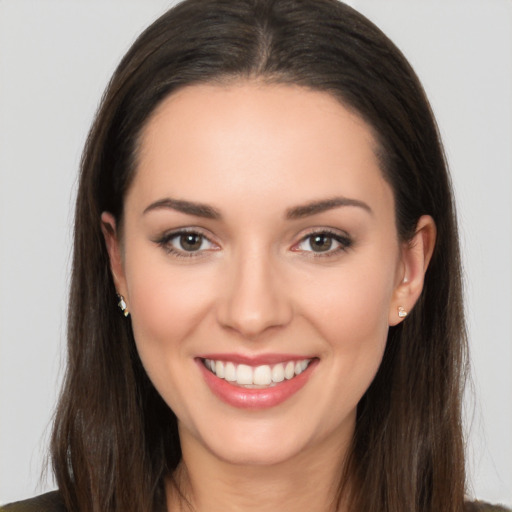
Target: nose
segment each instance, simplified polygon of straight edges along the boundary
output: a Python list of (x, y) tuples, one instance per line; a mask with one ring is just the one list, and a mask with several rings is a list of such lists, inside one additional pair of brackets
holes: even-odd
[(269, 255), (263, 252), (257, 253), (240, 255), (235, 263), (231, 262), (224, 284), (224, 289), (217, 307), (217, 320), (225, 328), (235, 331), (246, 339), (255, 339), (270, 329), (283, 327), (289, 323), (292, 317), (293, 309), (283, 274)]

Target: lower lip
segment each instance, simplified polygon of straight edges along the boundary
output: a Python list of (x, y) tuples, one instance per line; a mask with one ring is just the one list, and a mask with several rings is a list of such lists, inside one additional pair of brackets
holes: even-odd
[(213, 393), (224, 402), (234, 407), (245, 409), (262, 409), (274, 407), (282, 403), (299, 391), (307, 382), (318, 360), (313, 360), (306, 369), (300, 374), (289, 380), (286, 380), (271, 387), (262, 389), (249, 389), (232, 384), (224, 379), (218, 377), (210, 371), (204, 366), (203, 361), (199, 359), (197, 362), (207, 384)]

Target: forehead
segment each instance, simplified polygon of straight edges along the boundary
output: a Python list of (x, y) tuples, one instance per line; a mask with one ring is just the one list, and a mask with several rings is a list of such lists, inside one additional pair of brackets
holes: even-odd
[(346, 108), (330, 94), (297, 86), (241, 82), (227, 85), (204, 84), (185, 87), (164, 100), (148, 121), (142, 133), (139, 148), (137, 172), (132, 188), (141, 189), (147, 195), (193, 196), (194, 200), (211, 203), (217, 199), (221, 201), (235, 194), (263, 198), (276, 193), (292, 197), (295, 202), (307, 201), (314, 195), (325, 197), (337, 194), (356, 196), (370, 192), (379, 195), (391, 193), (383, 178), (376, 155), (376, 142), (371, 129), (359, 116)]

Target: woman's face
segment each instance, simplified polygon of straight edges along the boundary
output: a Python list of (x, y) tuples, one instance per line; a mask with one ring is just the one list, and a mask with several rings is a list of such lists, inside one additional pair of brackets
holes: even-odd
[[(406, 296), (409, 251), (397, 240), (392, 189), (384, 180), (375, 155), (375, 141), (367, 125), (328, 94), (297, 87), (246, 82), (229, 85), (201, 85), (187, 87), (165, 99), (143, 131), (136, 175), (126, 197), (122, 244), (113, 235), (107, 237), (117, 287), (127, 302), (139, 355), (154, 386), (177, 415), (182, 442), (226, 461), (248, 464), (271, 464), (322, 448), (339, 453), (353, 435), (357, 403), (368, 388), (382, 360), (389, 325), (399, 322), (397, 310)], [(110, 215), (103, 214), (104, 223), (116, 227)]]

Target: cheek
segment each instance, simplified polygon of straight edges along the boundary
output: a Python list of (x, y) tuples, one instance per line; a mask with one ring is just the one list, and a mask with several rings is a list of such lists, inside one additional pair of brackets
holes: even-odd
[(191, 378), (196, 372), (194, 360), (190, 356), (194, 348), (195, 332), (203, 320), (211, 302), (211, 292), (206, 286), (201, 272), (186, 271), (173, 269), (168, 265), (155, 263), (136, 268), (138, 272), (131, 274), (129, 281), (130, 285), (129, 289), (132, 325), (138, 354), (151, 381), (164, 400), (181, 419), (190, 418), (189, 407), (185, 398), (188, 390), (193, 390), (197, 383)]
[(319, 355), (326, 366), (323, 378), (324, 389), (331, 391), (323, 396), (314, 399), (324, 407), (332, 412), (325, 424), (324, 429), (335, 428), (340, 419), (349, 417), (356, 412), (357, 405), (373, 380), (380, 366), (386, 345), (388, 330), (388, 310), (392, 289), (386, 276), (382, 274), (369, 276), (365, 279), (360, 275), (351, 274), (325, 283), (323, 287), (317, 288), (317, 292), (309, 295), (308, 302), (304, 304), (309, 323), (314, 325), (315, 330), (325, 342)]
[(323, 279), (317, 279), (314, 287), (308, 287), (308, 291), (304, 290), (300, 293), (305, 299), (303, 310), (310, 313), (310, 319), (320, 330), (330, 334), (326, 337), (330, 339), (342, 338), (355, 343), (359, 339), (371, 338), (374, 333), (387, 333), (389, 309), (393, 293), (393, 273), (391, 265), (388, 271), (382, 268), (377, 271), (373, 271), (367, 267), (360, 270), (353, 268), (341, 269), (336, 273), (331, 273)]
[(303, 298), (302, 309), (304, 315), (325, 341), (325, 357), (335, 355), (331, 359), (336, 368), (336, 375), (343, 375), (343, 385), (353, 387), (356, 398), (366, 390), (374, 376), (381, 362), (387, 339), (388, 329), (389, 309), (393, 295), (396, 272), (396, 260), (390, 258), (387, 262), (372, 258), (370, 264), (362, 259), (355, 264), (342, 266), (334, 272), (326, 272), (324, 276), (316, 276), (314, 286), (308, 286), (297, 292)]
[[(153, 250), (149, 256), (141, 251), (133, 251), (126, 262), (129, 302), (135, 339), (141, 358), (146, 353), (155, 359), (167, 353), (186, 350), (186, 346), (181, 343), (199, 324), (211, 301), (211, 279), (207, 278), (208, 270), (182, 266), (170, 265), (165, 255), (155, 255)], [(142, 265), (138, 261), (145, 261)]]

